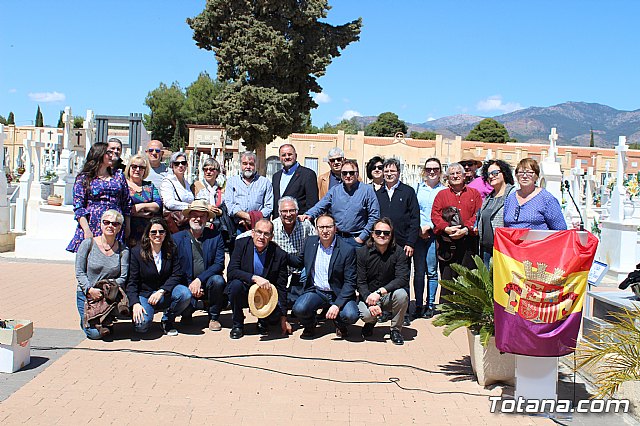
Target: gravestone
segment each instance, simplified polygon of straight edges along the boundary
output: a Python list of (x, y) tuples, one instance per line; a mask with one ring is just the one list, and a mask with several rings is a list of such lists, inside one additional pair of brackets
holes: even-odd
[(63, 116), (64, 128), (62, 146), (62, 151), (60, 157), (60, 161), (56, 170), (58, 179), (54, 186), (54, 193), (63, 197), (63, 204), (68, 205), (73, 204), (73, 185), (75, 181), (75, 172), (73, 168), (73, 164), (75, 159), (75, 153), (71, 148), (71, 138), (73, 117), (72, 112), (70, 107), (65, 107)]
[(557, 150), (556, 143), (558, 136), (556, 132), (556, 128), (552, 128), (549, 137), (549, 142), (550, 142), (548, 154), (540, 164), (541, 173), (540, 176), (540, 186), (545, 188), (548, 191), (561, 203), (563, 198), (562, 189), (562, 172), (559, 164), (556, 160)]
[(0, 236), (9, 233), (10, 227), (10, 221), (8, 197), (7, 190), (8, 192), (8, 183), (5, 175), (4, 162), (5, 161), (4, 154), (4, 142), (5, 138), (4, 129), (4, 125), (0, 123), (0, 167), (1, 171), (0, 176)]

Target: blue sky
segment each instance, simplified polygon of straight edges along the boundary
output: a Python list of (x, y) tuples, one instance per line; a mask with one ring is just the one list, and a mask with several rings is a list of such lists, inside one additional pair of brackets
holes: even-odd
[[(531, 106), (548, 106), (568, 101), (598, 102), (623, 110), (640, 109), (640, 91), (637, 18), (640, 14), (640, 1), (527, 1), (333, 0), (327, 21), (340, 24), (362, 16), (363, 26), (360, 41), (347, 47), (319, 81), (324, 92), (316, 98), (320, 107), (312, 112), (313, 124), (334, 123), (354, 115), (373, 115), (393, 110), (404, 120), (415, 123), (454, 114), (492, 116)], [(25, 0), (3, 2), (0, 36), (0, 115), (15, 114), (17, 124), (31, 124), (40, 104), (46, 124), (56, 125), (59, 111), (69, 104), (77, 116), (91, 109), (97, 114), (126, 115), (132, 112), (149, 112), (144, 104), (145, 95), (161, 83), (179, 82), (184, 88), (197, 78), (198, 73), (205, 70), (215, 77), (216, 68), (214, 54), (197, 48), (185, 19), (196, 15), (204, 8), (204, 0), (76, 1)]]

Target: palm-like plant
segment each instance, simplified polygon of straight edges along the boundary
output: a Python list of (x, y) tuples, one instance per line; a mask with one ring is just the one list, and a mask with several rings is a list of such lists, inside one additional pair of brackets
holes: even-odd
[(612, 397), (622, 383), (627, 381), (640, 380), (640, 331), (638, 323), (640, 319), (640, 308), (635, 307), (631, 310), (624, 309), (623, 311), (611, 314), (612, 320), (605, 320), (609, 326), (604, 328), (593, 338), (585, 338), (576, 354), (578, 363), (576, 369), (582, 368), (586, 366), (595, 367), (595, 374), (597, 390), (597, 398)]
[(450, 303), (440, 305), (441, 314), (432, 323), (437, 326), (445, 326), (443, 333), (447, 337), (455, 330), (461, 327), (467, 327), (474, 333), (480, 335), (482, 345), (486, 346), (490, 338), (495, 335), (493, 295), (493, 263), (488, 269), (479, 256), (474, 256), (473, 259), (476, 265), (477, 269), (470, 269), (458, 264), (451, 265), (452, 269), (459, 275), (453, 280), (440, 280), (441, 286), (453, 292), (452, 294), (441, 296)]

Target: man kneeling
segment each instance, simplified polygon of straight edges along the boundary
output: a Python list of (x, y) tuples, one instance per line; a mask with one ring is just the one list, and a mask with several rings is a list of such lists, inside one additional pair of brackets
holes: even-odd
[(403, 287), (408, 286), (409, 276), (408, 262), (403, 248), (395, 244), (393, 228), (390, 220), (386, 217), (375, 221), (372, 237), (365, 246), (357, 249), (357, 282), (360, 299), (358, 306), (361, 317), (365, 324), (362, 330), (363, 337), (371, 336), (376, 323), (383, 310), (392, 312), (390, 339), (396, 345), (405, 344), (401, 333), (404, 315), (408, 308), (409, 298)]

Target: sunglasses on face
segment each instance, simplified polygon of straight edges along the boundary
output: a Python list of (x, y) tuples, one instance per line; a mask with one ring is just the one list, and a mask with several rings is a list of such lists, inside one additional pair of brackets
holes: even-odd
[(329, 163), (340, 162), (340, 164), (343, 160), (343, 157), (339, 157), (341, 158), (331, 158), (327, 161), (329, 161)]
[(105, 226), (112, 226), (116, 228), (120, 227), (121, 225), (122, 224), (116, 221), (112, 221), (104, 219), (103, 218), (102, 223)]
[(428, 173), (438, 173), (440, 170), (439, 166), (438, 168), (425, 168), (425, 172)]
[(146, 170), (146, 166), (142, 165), (140, 165), (132, 164), (131, 167), (132, 170)]
[(384, 165), (377, 165), (373, 167), (373, 170), (378, 170), (382, 171), (384, 167), (382, 166)]
[(355, 176), (357, 172), (358, 171), (342, 171), (341, 174), (343, 176)]
[(163, 151), (160, 149), (154, 148), (150, 148), (146, 151), (150, 153), (156, 153), (158, 154)]
[(167, 232), (163, 229), (159, 229), (161, 230), (150, 230), (149, 233), (151, 235), (163, 235)]
[(491, 177), (496, 177), (502, 172), (499, 170), (493, 170), (495, 171), (488, 172), (488, 176)]
[(535, 173), (535, 172), (531, 170), (526, 170), (528, 171), (518, 171), (516, 174), (519, 176), (526, 176), (530, 177), (536, 174)]
[(460, 162), (459, 164), (466, 168), (466, 167), (470, 167), (474, 165), (474, 163), (472, 162)]
[(203, 170), (205, 173), (210, 172), (211, 172), (211, 173), (215, 171), (216, 172), (220, 171), (219, 170), (218, 168), (210, 167), (206, 167), (204, 168), (203, 169)]
[(376, 236), (383, 236), (387, 237), (391, 235), (391, 231), (387, 230), (377, 230), (377, 229), (373, 231)]
[(175, 166), (187, 166), (188, 162), (185, 160), (183, 161), (176, 161), (172, 164)]

